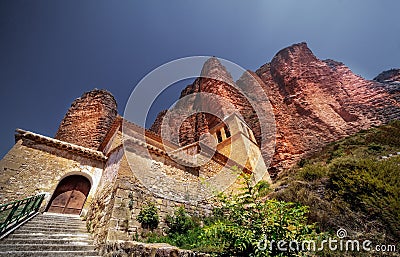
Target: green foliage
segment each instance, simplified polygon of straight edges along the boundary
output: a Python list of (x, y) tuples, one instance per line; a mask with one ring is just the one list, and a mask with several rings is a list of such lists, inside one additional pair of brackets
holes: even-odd
[(296, 253), (287, 252), (283, 253), (277, 252), (275, 248), (272, 251), (268, 248), (264, 250), (260, 250), (258, 245), (266, 240), (282, 240), (301, 240), (315, 237), (314, 225), (309, 225), (306, 221), (307, 207), (291, 203), (274, 200), (269, 200), (263, 199), (269, 190), (268, 184), (264, 181), (252, 186), (249, 179), (241, 194), (228, 196), (220, 196), (220, 203), (221, 206), (217, 212), (222, 214), (215, 222), (203, 228), (203, 232), (200, 239), (212, 242), (212, 247), (219, 250), (219, 256), (296, 256)]
[[(335, 233), (339, 226), (354, 231), (353, 238), (356, 234), (363, 239), (367, 238), (375, 242), (388, 243), (396, 243), (400, 235), (400, 181), (400, 157), (395, 154), (400, 151), (400, 121), (394, 121), (386, 125), (364, 131), (329, 145), (310, 158), (305, 159), (289, 172), (282, 173), (276, 182), (278, 190), (270, 195), (277, 200), (295, 202), (310, 207), (308, 215), (309, 222), (317, 222), (319, 230)], [(394, 155), (386, 159), (382, 159), (381, 156), (389, 156)]]
[(368, 146), (368, 148), (369, 150), (379, 152), (383, 150), (383, 146), (379, 144), (374, 143), (370, 143)]
[(188, 214), (182, 206), (175, 210), (173, 215), (167, 215), (166, 219), (166, 223), (168, 227), (167, 236), (163, 236), (155, 233), (149, 235), (146, 241), (150, 243), (159, 242), (166, 243), (177, 246), (181, 248), (188, 249), (193, 249), (199, 246), (199, 237), (202, 231), (198, 217), (193, 217)]
[(183, 234), (192, 229), (196, 227), (198, 227), (198, 225), (192, 217), (186, 213), (184, 206), (180, 206), (176, 211), (175, 209), (174, 215), (167, 215), (166, 219), (166, 223), (168, 227), (169, 228), (168, 233), (174, 233)]
[(92, 231), (92, 221), (90, 220), (86, 222), (86, 226), (87, 232), (91, 233)]
[(134, 197), (132, 192), (129, 192), (128, 196), (129, 198), (128, 207), (131, 211), (134, 207), (135, 201), (134, 202)]
[[(352, 239), (370, 240), (378, 244), (396, 243), (400, 235), (400, 188), (400, 156), (395, 156), (382, 160), (380, 156), (400, 152), (400, 121), (395, 121), (385, 126), (361, 132), (353, 136), (331, 144), (311, 158), (302, 160), (297, 167), (283, 173), (276, 183), (275, 191), (271, 192), (267, 183), (263, 181), (253, 186), (249, 177), (238, 195), (219, 195), (218, 206), (209, 218), (204, 218), (204, 226), (200, 226), (183, 210), (177, 210), (167, 221), (170, 225), (167, 237), (153, 234), (148, 238), (149, 242), (165, 242), (182, 248), (211, 253), (211, 256), (298, 256), (303, 253), (289, 252), (279, 252), (274, 249), (260, 250), (257, 245), (265, 239), (280, 241), (319, 239), (323, 234), (317, 234), (320, 230), (334, 235), (339, 227), (346, 228), (351, 234)], [(333, 256), (336, 252), (323, 251), (316, 253), (320, 256)]]
[(398, 220), (400, 216), (400, 192), (399, 187), (400, 181), (399, 172), (400, 174), (399, 157), (394, 157), (385, 161), (378, 161), (371, 159), (362, 159), (358, 160), (350, 159), (338, 160), (331, 166), (330, 173), (330, 188), (348, 203), (349, 203), (352, 209), (366, 213), (371, 218), (380, 220), (395, 236), (400, 236), (400, 224)]
[(307, 160), (307, 159), (301, 159), (298, 163), (297, 165), (300, 167), (304, 167), (307, 163), (308, 165)]
[(330, 155), (328, 159), (328, 163), (329, 162), (334, 159), (340, 157), (344, 156), (345, 155), (344, 150), (341, 146), (342, 145), (335, 145), (333, 150)]
[(394, 146), (396, 147), (400, 146), (400, 139), (399, 135), (400, 127), (400, 120), (395, 120), (386, 125), (372, 130), (366, 135), (365, 139), (366, 143), (373, 143), (390, 146)]
[(259, 249), (259, 245), (264, 243), (265, 239), (272, 240), (299, 240), (313, 238), (317, 235), (314, 230), (314, 225), (306, 224), (308, 208), (297, 204), (265, 199), (266, 194), (270, 191), (268, 183), (264, 181), (252, 185), (251, 180), (247, 178), (245, 185), (241, 190), (240, 194), (234, 195), (228, 195), (220, 194), (218, 202), (219, 207), (214, 209), (212, 216), (205, 219), (205, 225), (201, 227), (181, 208), (175, 211), (174, 215), (167, 218), (167, 223), (169, 227), (168, 235), (164, 237), (157, 235), (151, 235), (147, 242), (163, 242), (175, 245), (179, 247), (211, 253), (214, 256), (297, 256), (296, 253), (287, 252), (283, 253), (277, 252), (276, 249), (271, 250), (267, 249)]
[(298, 173), (298, 176), (303, 179), (307, 181), (314, 181), (322, 178), (326, 175), (327, 171), (327, 170), (326, 166), (322, 166), (317, 164), (307, 164), (309, 165), (305, 165)]
[(154, 203), (147, 203), (149, 204), (143, 206), (139, 213), (137, 217), (137, 219), (141, 224), (143, 228), (156, 229), (159, 223), (159, 221), (158, 210)]

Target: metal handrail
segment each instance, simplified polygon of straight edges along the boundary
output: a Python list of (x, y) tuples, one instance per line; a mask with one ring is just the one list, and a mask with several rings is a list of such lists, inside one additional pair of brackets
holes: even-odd
[(42, 193), (37, 195), (26, 198), (21, 200), (17, 200), (12, 202), (0, 205), (0, 238), (1, 238), (14, 228), (18, 226), (23, 222), (29, 218), (37, 213), (45, 196), (46, 195)]

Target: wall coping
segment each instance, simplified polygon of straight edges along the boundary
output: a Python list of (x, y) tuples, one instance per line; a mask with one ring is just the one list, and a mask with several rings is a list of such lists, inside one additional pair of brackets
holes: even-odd
[(104, 161), (108, 159), (102, 152), (81, 146), (56, 139), (28, 131), (21, 129), (16, 129), (15, 140), (17, 141), (22, 138), (30, 139), (30, 140), (63, 150), (64, 150), (83, 156), (94, 159)]

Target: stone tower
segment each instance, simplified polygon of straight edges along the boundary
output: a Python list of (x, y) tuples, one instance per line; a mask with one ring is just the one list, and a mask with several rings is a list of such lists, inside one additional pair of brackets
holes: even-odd
[(245, 167), (253, 173), (254, 179), (258, 180), (263, 179), (272, 182), (267, 171), (267, 168), (261, 154), (261, 151), (257, 143), (254, 135), (248, 124), (240, 116), (234, 113), (229, 116), (225, 117), (223, 121), (211, 129), (210, 129), (209, 133), (214, 136), (217, 143), (216, 149), (230, 159)]
[(117, 115), (117, 102), (109, 91), (95, 89), (85, 93), (79, 98), (74, 101), (63, 119), (55, 136), (56, 139), (93, 149), (98, 149), (105, 137)]

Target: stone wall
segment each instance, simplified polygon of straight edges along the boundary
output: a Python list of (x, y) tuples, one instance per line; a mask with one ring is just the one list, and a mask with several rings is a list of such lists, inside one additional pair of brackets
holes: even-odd
[(117, 104), (113, 96), (108, 91), (96, 89), (85, 93), (82, 96), (74, 101), (68, 111), (61, 123), (59, 128), (55, 136), (56, 139), (94, 149), (98, 149), (112, 125), (117, 116)]
[(194, 252), (192, 251), (179, 249), (176, 247), (167, 244), (161, 243), (157, 243), (149, 244), (132, 241), (110, 241), (102, 251), (101, 254), (106, 257), (140, 257), (144, 256), (161, 257), (207, 257), (211, 255), (201, 253)]
[(92, 201), (88, 211), (86, 217), (85, 217), (88, 229), (94, 236), (96, 245), (104, 246), (107, 240), (108, 233), (110, 224), (111, 216), (115, 201), (116, 187), (116, 181), (121, 161), (123, 154), (123, 150), (121, 146), (120, 148), (116, 149), (113, 153), (109, 155), (108, 160), (105, 166), (98, 190), (95, 196)]
[[(172, 214), (180, 206), (184, 206), (189, 214), (201, 216), (210, 214), (212, 207), (208, 201), (204, 201), (200, 203), (185, 203), (176, 201), (154, 194), (145, 187), (132, 172), (132, 168), (129, 164), (123, 150), (122, 146), (110, 154), (103, 175), (97, 195), (93, 200), (90, 209), (86, 218), (87, 225), (94, 234), (95, 240), (98, 245), (104, 246), (108, 242), (118, 240), (132, 240), (140, 238), (149, 231), (142, 228), (140, 223), (136, 220), (141, 208), (149, 203), (154, 203), (158, 209), (160, 220), (159, 226), (155, 231), (162, 234), (166, 226), (165, 219), (168, 214)], [(194, 176), (188, 173), (178, 165), (175, 168), (171, 160), (166, 163), (162, 156), (158, 156), (158, 162), (154, 155), (152, 159), (147, 159), (138, 155), (135, 163), (138, 167), (142, 167), (143, 162), (148, 162), (162, 169), (172, 177)], [(170, 187), (174, 187), (173, 183)]]
[[(158, 209), (160, 220), (158, 232), (161, 233), (166, 226), (165, 222), (165, 218), (168, 214), (172, 214), (180, 206), (184, 206), (188, 213), (192, 215), (208, 215), (211, 211), (211, 206), (206, 202), (195, 204), (185, 203), (179, 202), (156, 195), (149, 191), (133, 174), (125, 156), (122, 159), (116, 183), (115, 192), (115, 200), (110, 220), (108, 240), (131, 240), (141, 236), (142, 233), (146, 233), (147, 231), (141, 228), (141, 224), (137, 220), (137, 216), (142, 208), (149, 203), (154, 203)], [(163, 169), (169, 169), (172, 167), (163, 166)], [(170, 172), (177, 172), (174, 169)], [(172, 187), (175, 185), (169, 185)]]
[(40, 193), (45, 193), (47, 194), (43, 207), (47, 204), (51, 196), (58, 184), (60, 180), (69, 175), (81, 175), (87, 177), (90, 181), (92, 185), (84, 210), (86, 210), (95, 192), (99, 182), (104, 164), (99, 160), (95, 160), (73, 153), (27, 139), (21, 138), (13, 147), (0, 162), (0, 202), (3, 203), (24, 198), (33, 195)]

